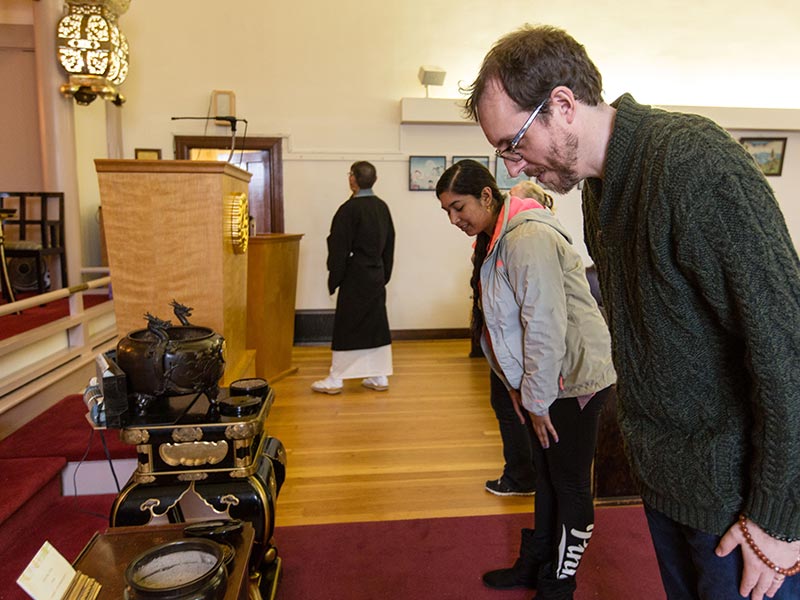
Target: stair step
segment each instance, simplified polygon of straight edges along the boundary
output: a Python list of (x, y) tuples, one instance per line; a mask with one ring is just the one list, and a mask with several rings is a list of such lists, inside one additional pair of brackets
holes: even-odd
[(0, 525), (0, 539), (4, 540), (0, 547), (0, 599), (5, 600), (30, 600), (26, 593), (16, 584), (16, 580), (45, 541), (49, 541), (68, 561), (73, 562), (95, 533), (105, 531), (108, 527), (108, 517), (115, 494), (73, 497), (58, 497), (50, 502), (37, 507), (31, 506), (23, 509), (27, 514), (27, 522), (23, 524), (24, 529), (21, 533), (18, 526), (8, 527), (8, 523)]
[(106, 456), (101, 439), (101, 432), (105, 439), (111, 458), (137, 458), (135, 445), (124, 444), (119, 439), (119, 432), (115, 430), (95, 431), (86, 419), (87, 409), (80, 394), (67, 396), (0, 442), (0, 458), (39, 457), (60, 456), (71, 462), (77, 462), (83, 460), (105, 460)]
[(62, 457), (34, 457), (32, 458), (0, 458), (0, 527), (12, 519), (18, 519), (20, 511), (29, 504), (37, 506), (50, 503), (60, 496), (60, 474), (67, 461)]

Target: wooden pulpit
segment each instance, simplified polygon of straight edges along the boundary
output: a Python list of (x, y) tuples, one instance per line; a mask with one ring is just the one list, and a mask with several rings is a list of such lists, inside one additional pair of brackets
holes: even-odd
[(190, 323), (212, 328), (226, 338), (226, 368), (223, 386), (238, 378), (255, 376), (255, 350), (247, 350), (247, 283), (248, 257), (236, 235), (242, 227), (247, 227), (247, 210), (241, 215), (241, 203), (246, 197), (251, 174), (226, 162), (175, 160), (115, 160), (97, 159), (96, 163), (117, 327), (120, 336), (146, 327), (145, 312), (175, 322), (170, 303), (173, 299), (193, 308)]
[(303, 234), (270, 233), (251, 237), (248, 252), (248, 346), (256, 349), (256, 375), (270, 382), (276, 381), (297, 371), (292, 365), (292, 351), (294, 339), (294, 317), (299, 257), (299, 244)]

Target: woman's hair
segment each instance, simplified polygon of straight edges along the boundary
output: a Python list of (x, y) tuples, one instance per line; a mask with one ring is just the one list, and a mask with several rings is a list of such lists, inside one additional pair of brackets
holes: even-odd
[[(474, 120), (479, 120), (478, 109), (482, 97), (490, 81), (497, 80), (512, 101), (524, 110), (532, 110), (548, 97), (553, 89), (562, 85), (571, 89), (576, 99), (592, 107), (602, 102), (602, 76), (588, 55), (584, 47), (562, 29), (546, 25), (536, 26), (526, 25), (521, 28), (499, 39), (485, 57), (477, 77), (473, 83), (461, 91), (470, 95), (465, 104), (465, 114)], [(541, 110), (546, 122), (549, 107), (546, 103)]]
[[(521, 198), (531, 198), (536, 200), (546, 208), (553, 211), (554, 202), (552, 197), (548, 194), (537, 184), (530, 180), (523, 180), (513, 186), (511, 192)], [(517, 189), (517, 193), (513, 191)]]
[(354, 177), (359, 189), (367, 189), (372, 188), (377, 179), (376, 169), (372, 164), (366, 161), (358, 161), (353, 163), (350, 170)]
[(461, 195), (469, 195), (479, 199), (484, 188), (489, 187), (492, 192), (492, 202), (491, 209), (498, 213), (504, 201), (504, 196), (500, 191), (494, 178), (489, 170), (479, 162), (469, 159), (463, 159), (454, 164), (443, 173), (436, 185), (436, 194), (439, 199), (444, 192), (449, 192)]
[[(484, 188), (489, 187), (492, 195), (492, 201), (489, 208), (495, 215), (499, 214), (505, 198), (497, 186), (496, 182), (490, 171), (480, 163), (466, 158), (454, 164), (443, 173), (436, 185), (436, 194), (439, 199), (443, 193), (448, 192), (463, 195), (469, 195), (479, 199)], [(473, 340), (479, 340), (482, 332), (484, 321), (480, 301), (480, 269), (488, 251), (490, 236), (484, 232), (480, 232), (476, 237), (475, 249), (472, 257), (473, 269), (470, 281), (473, 300), (470, 330)]]

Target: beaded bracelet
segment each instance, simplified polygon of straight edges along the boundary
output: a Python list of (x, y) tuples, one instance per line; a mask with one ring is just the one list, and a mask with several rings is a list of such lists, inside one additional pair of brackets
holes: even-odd
[(758, 558), (772, 570), (779, 574), (790, 577), (800, 572), (800, 559), (792, 567), (785, 569), (777, 566), (770, 560), (764, 554), (754, 541), (747, 527), (746, 522), (747, 518), (742, 514), (739, 518), (739, 525), (743, 535), (748, 544)]
[(800, 541), (800, 537), (794, 537), (787, 535), (779, 533), (773, 531), (762, 527), (762, 530), (771, 537), (783, 542), (793, 543), (794, 542)]

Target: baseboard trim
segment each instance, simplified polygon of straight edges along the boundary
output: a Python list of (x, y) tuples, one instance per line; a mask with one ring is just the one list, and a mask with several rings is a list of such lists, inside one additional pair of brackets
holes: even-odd
[[(304, 309), (295, 311), (294, 345), (320, 345), (331, 344), (335, 309)], [(439, 328), (435, 329), (396, 329), (391, 331), (392, 340), (402, 341), (411, 340), (463, 339), (470, 337), (470, 332), (468, 328)]]
[(68, 462), (62, 471), (61, 478), (62, 495), (67, 496), (87, 495), (119, 493), (118, 486), (123, 489), (138, 466), (138, 459), (134, 458), (126, 459), (112, 459), (111, 463), (105, 460), (74, 462)]
[(468, 328), (445, 328), (441, 329), (415, 329), (391, 330), (392, 340), (402, 341), (409, 340), (424, 340), (447, 339), (466, 339), (470, 337), (470, 332)]
[(295, 311), (294, 330), (294, 345), (320, 345), (329, 344), (332, 339), (333, 326), (335, 311), (334, 309), (306, 309)]

